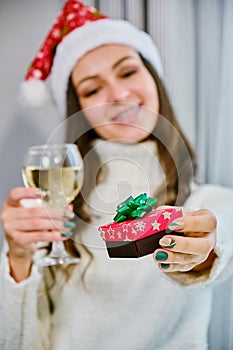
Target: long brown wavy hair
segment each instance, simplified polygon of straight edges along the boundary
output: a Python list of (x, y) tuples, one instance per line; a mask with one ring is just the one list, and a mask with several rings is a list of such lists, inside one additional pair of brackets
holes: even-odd
[[(160, 163), (163, 168), (166, 180), (157, 191), (155, 196), (159, 198), (158, 204), (177, 205), (182, 205), (190, 194), (191, 189), (191, 185), (196, 168), (196, 158), (191, 146), (180, 127), (168, 97), (164, 84), (150, 64), (142, 57), (141, 58), (144, 64), (154, 79), (157, 87), (159, 98), (159, 118), (157, 123), (155, 129), (149, 137), (157, 143), (158, 155)], [(91, 221), (84, 200), (89, 195), (96, 185), (98, 181), (98, 171), (100, 168), (100, 163), (99, 158), (92, 145), (94, 139), (99, 137), (91, 127), (81, 110), (76, 92), (73, 86), (71, 78), (69, 80), (67, 94), (67, 119), (66, 142), (75, 142), (79, 148), (84, 160), (85, 174), (85, 178), (82, 190), (73, 202), (75, 212), (80, 219), (79, 221), (81, 225)], [(80, 246), (72, 240), (65, 241), (66, 248), (73, 256), (80, 256)], [(86, 246), (82, 246), (82, 250), (84, 249), (89, 254), (91, 263), (93, 256)], [(77, 117), (73, 114), (79, 112)]]

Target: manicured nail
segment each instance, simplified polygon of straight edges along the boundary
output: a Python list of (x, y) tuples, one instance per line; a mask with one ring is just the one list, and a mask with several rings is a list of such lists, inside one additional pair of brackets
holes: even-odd
[(70, 221), (65, 221), (63, 224), (64, 227), (67, 228), (74, 228), (76, 226), (74, 222)]
[(159, 242), (159, 243), (162, 247), (169, 248), (173, 248), (176, 244), (175, 240), (173, 238), (167, 237), (162, 237)]
[(170, 264), (165, 263), (161, 263), (161, 267), (164, 269), (165, 269), (169, 268)]
[(66, 218), (70, 219), (74, 218), (75, 215), (74, 212), (70, 211), (64, 211), (63, 213), (63, 217)]
[(160, 252), (157, 252), (155, 256), (156, 260), (163, 261), (167, 260), (168, 256), (168, 253), (167, 253), (163, 251), (158, 251)]
[(63, 232), (62, 234), (61, 232), (61, 237), (72, 237), (73, 236), (73, 232)]
[(176, 220), (172, 222), (168, 225), (168, 228), (172, 230), (176, 230), (174, 231), (184, 229), (184, 223), (183, 221), (178, 219), (179, 220)]

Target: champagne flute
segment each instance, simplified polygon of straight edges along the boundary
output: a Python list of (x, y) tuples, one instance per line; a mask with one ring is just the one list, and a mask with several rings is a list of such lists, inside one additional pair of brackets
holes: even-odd
[[(24, 158), (22, 173), (23, 180), (26, 187), (36, 187), (41, 190), (42, 200), (42, 204), (49, 208), (65, 208), (77, 195), (82, 187), (84, 175), (84, 170), (82, 158), (77, 146), (73, 144), (48, 144), (29, 147)], [(52, 242), (52, 247), (50, 253), (46, 256), (39, 259), (35, 259), (34, 263), (39, 266), (49, 266), (73, 263), (78, 263), (80, 259), (72, 256), (67, 253), (63, 242), (59, 241), (57, 242)]]

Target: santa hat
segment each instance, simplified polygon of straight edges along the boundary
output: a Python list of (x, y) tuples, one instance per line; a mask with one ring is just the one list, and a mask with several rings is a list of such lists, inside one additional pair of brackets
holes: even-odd
[(157, 48), (149, 35), (135, 27), (127, 21), (123, 20), (110, 19), (95, 8), (88, 6), (77, 0), (67, 0), (57, 19), (51, 29), (44, 42), (30, 66), (20, 89), (20, 99), (21, 103), (32, 106), (39, 106), (43, 104), (48, 96), (48, 88), (52, 97), (60, 112), (64, 115), (66, 112), (66, 95), (70, 74), (77, 61), (86, 53), (95, 48), (105, 44), (123, 44), (131, 47), (138, 51), (141, 55), (151, 63), (159, 76), (162, 76), (162, 67), (160, 57)]

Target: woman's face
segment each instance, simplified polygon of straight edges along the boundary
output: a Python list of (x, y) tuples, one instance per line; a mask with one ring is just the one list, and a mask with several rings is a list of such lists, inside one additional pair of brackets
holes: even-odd
[(99, 136), (105, 139), (121, 139), (117, 141), (141, 141), (151, 134), (157, 123), (159, 107), (159, 99), (156, 85), (154, 80), (144, 65), (138, 53), (133, 49), (123, 45), (111, 44), (97, 48), (89, 52), (78, 61), (72, 72), (72, 81), (76, 91), (81, 108), (84, 110), (86, 118)]

